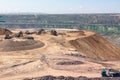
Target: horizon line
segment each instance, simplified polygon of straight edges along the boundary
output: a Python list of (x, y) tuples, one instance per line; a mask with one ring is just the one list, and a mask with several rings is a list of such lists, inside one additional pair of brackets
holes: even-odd
[(9, 12), (5, 13), (0, 13), (0, 15), (36, 15), (34, 14), (39, 15), (68, 15), (66, 14), (71, 15), (76, 15), (79, 14), (77, 15), (82, 14), (120, 14), (119, 12), (115, 13), (103, 12), (105, 13), (100, 12), (96, 13), (98, 12), (90, 13), (50, 13), (36, 12)]

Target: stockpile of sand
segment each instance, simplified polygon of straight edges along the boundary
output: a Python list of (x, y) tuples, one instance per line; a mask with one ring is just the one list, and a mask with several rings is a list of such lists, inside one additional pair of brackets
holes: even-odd
[(72, 45), (73, 46), (79, 51), (86, 55), (87, 56), (94, 58), (97, 58), (111, 60), (120, 60), (120, 49), (111, 43), (109, 42), (105, 39), (99, 35), (95, 33), (93, 34), (92, 34), (88, 36), (87, 35), (84, 37), (79, 38), (72, 40), (70, 40), (70, 42)]
[(0, 45), (0, 51), (12, 51), (23, 50), (27, 50), (32, 49), (39, 48), (44, 46), (44, 43), (40, 42), (41, 41), (27, 40), (20, 41), (10, 40), (4, 40), (0, 42), (1, 47)]
[(10, 30), (2, 28), (0, 28), (0, 35), (12, 34), (12, 32)]

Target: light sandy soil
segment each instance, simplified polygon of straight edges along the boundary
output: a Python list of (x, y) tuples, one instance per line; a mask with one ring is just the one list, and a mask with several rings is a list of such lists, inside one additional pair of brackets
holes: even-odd
[[(76, 48), (71, 45), (68, 41), (71, 40), (75, 39), (79, 37), (80, 38), (92, 35), (94, 34), (91, 32), (86, 32), (86, 33), (79, 36), (80, 34), (75, 32), (73, 33), (69, 33), (68, 31), (67, 35), (62, 35), (56, 36), (50, 35), (49, 31), (47, 34), (38, 35), (34, 34), (30, 36), (32, 36), (36, 39), (34, 40), (39, 40), (43, 42), (46, 45), (42, 47), (30, 50), (11, 51), (7, 52), (0, 52), (0, 80), (21, 80), (25, 78), (37, 77), (49, 75), (58, 76), (71, 76), (75, 77), (79, 76), (94, 77), (101, 77), (100, 73), (102, 69), (109, 67), (114, 68), (120, 70), (120, 61), (106, 61), (96, 60), (86, 57), (85, 58), (82, 56), (72, 56), (75, 54), (82, 55), (83, 55), (82, 53), (76, 50)], [(70, 64), (60, 64), (58, 63), (63, 63), (66, 62), (74, 62)], [(74, 64), (75, 61), (79, 62), (83, 62), (82, 63)], [(59, 31), (61, 32), (65, 32), (66, 34), (66, 31)], [(4, 36), (0, 36), (2, 40), (3, 37)], [(1, 44), (0, 46), (2, 46)], [(73, 55), (71, 55), (72, 53)]]

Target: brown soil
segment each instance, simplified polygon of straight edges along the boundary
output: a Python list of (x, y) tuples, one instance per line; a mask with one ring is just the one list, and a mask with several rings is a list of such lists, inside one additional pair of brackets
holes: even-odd
[(95, 34), (85, 37), (81, 38), (73, 39), (75, 40), (70, 40), (70, 43), (79, 51), (85, 55), (90, 57), (103, 59), (108, 60), (116, 60), (120, 59), (120, 49), (116, 46), (109, 42), (99, 35), (95, 33)]
[(0, 35), (12, 34), (12, 32), (10, 30), (2, 28), (0, 28)]
[(1, 46), (0, 47), (0, 51), (12, 51), (25, 50), (33, 49), (43, 47), (44, 45), (45, 44), (39, 41), (29, 40), (19, 41), (15, 41), (10, 39), (8, 40), (4, 40), (0, 42), (0, 45), (3, 45)]

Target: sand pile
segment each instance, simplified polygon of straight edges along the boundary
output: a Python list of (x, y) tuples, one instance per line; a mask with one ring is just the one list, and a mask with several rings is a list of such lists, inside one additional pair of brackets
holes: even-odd
[(0, 28), (0, 35), (12, 34), (12, 32), (10, 30), (2, 28)]
[(17, 40), (18, 41), (12, 40), (4, 40), (0, 42), (0, 45), (3, 45), (1, 46), (0, 47), (0, 51), (12, 51), (23, 50), (27, 50), (32, 49), (39, 48), (44, 46), (44, 43), (40, 42), (41, 41), (27, 40), (22, 40), (24, 41), (20, 40), (21, 41)]
[(74, 40), (70, 40), (70, 42), (72, 45), (73, 46), (79, 51), (86, 55), (87, 56), (94, 58), (97, 58), (111, 60), (120, 60), (120, 49), (116, 47), (116, 46), (109, 42), (105, 39), (99, 35), (95, 33), (94, 34), (80, 38), (78, 38)]

